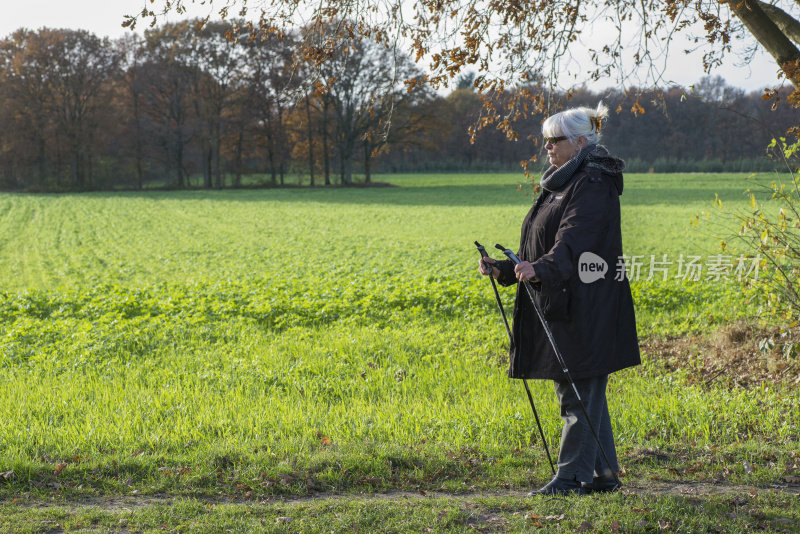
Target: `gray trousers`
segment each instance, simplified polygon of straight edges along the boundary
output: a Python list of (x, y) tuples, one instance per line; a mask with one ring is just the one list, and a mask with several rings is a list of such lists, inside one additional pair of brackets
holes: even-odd
[[(586, 420), (577, 398), (569, 382), (565, 381), (555, 381), (555, 389), (560, 407), (561, 417), (564, 423), (557, 465), (557, 477), (585, 482), (591, 482), (594, 476), (612, 476)], [(606, 390), (608, 375), (574, 381), (575, 385), (586, 408), (589, 418), (597, 433), (614, 472), (619, 472), (613, 435), (606, 398)]]

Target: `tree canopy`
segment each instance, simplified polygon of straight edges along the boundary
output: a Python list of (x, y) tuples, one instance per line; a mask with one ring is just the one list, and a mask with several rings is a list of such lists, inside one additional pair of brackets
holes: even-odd
[[(427, 76), (404, 80), (409, 85), (427, 83), (436, 88), (447, 87), (461, 73), (470, 68), (478, 71), (473, 83), (484, 100), (485, 111), (481, 125), (495, 123), (513, 138), (512, 121), (550, 107), (549, 93), (589, 80), (612, 79), (624, 86), (633, 72), (645, 74), (638, 87), (656, 87), (663, 82), (664, 67), (670, 55), (685, 53), (674, 49), (676, 35), (683, 33), (703, 52), (703, 68), (710, 73), (726, 55), (739, 51), (744, 62), (751, 60), (756, 46), (761, 46), (773, 57), (784, 78), (796, 86), (800, 84), (800, 34), (800, 1), (722, 0), (644, 0), (637, 2), (618, 2), (614, 0), (319, 0), (151, 0), (140, 13), (128, 16), (124, 24), (134, 28), (142, 20), (155, 24), (164, 13), (182, 13), (192, 4), (208, 6), (208, 18), (233, 15), (246, 18), (243, 27), (253, 40), (268, 35), (285, 35), (298, 26), (305, 28), (302, 58), (321, 66), (334, 57), (340, 38), (369, 37), (392, 49), (404, 49), (427, 70)], [(590, 61), (579, 66), (573, 59), (582, 47)], [(513, 86), (512, 98), (495, 98), (506, 93)]]
[[(529, 119), (516, 124), (512, 133), (520, 139), (538, 139), (538, 124), (547, 111), (536, 106), (571, 99), (570, 105), (594, 105), (601, 98), (613, 109), (639, 109), (642, 105), (659, 105), (663, 111), (636, 118), (628, 113), (612, 114), (603, 136), (607, 145), (624, 147), (631, 170), (761, 170), (764, 146), (800, 121), (796, 110), (770, 113), (770, 102), (759, 93), (739, 93), (718, 78), (705, 78), (691, 89), (630, 86), (597, 94), (583, 88), (551, 89), (542, 75), (490, 95), (479, 91), (485, 73), (466, 67), (447, 82), (454, 91), (435, 93), (418, 65), (405, 50), (357, 33), (340, 35), (342, 28), (352, 27), (353, 19), (333, 19), (324, 30), (312, 24), (287, 33), (273, 32), (251, 39), (244, 18), (225, 22), (185, 19), (111, 41), (81, 31), (53, 29), (19, 30), (0, 40), (0, 188), (31, 190), (62, 190), (149, 186), (218, 188), (259, 183), (283, 186), (285, 177), (351, 184), (355, 173), (368, 183), (373, 171), (509, 170), (537, 153), (528, 143), (507, 143), (503, 125), (514, 121), (496, 113), (494, 123), (487, 102), (502, 111), (516, 108)], [(789, 99), (791, 87), (777, 89), (775, 99)], [(311, 44), (325, 50), (323, 55), (309, 53)], [(475, 124), (500, 124), (477, 132)], [(741, 132), (747, 131), (750, 143), (742, 143)], [(463, 134), (472, 127), (472, 142)]]

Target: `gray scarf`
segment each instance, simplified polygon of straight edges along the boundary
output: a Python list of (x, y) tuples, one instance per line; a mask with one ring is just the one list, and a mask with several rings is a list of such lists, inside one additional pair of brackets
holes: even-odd
[(542, 187), (546, 190), (552, 192), (560, 190), (572, 177), (575, 172), (589, 153), (594, 150), (597, 145), (591, 144), (586, 146), (565, 164), (560, 167), (552, 166), (545, 172), (540, 182)]

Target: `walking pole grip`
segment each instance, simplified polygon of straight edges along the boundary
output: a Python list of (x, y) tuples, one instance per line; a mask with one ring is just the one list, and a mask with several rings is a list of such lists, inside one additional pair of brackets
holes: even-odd
[(514, 252), (499, 244), (496, 244), (495, 247), (496, 248), (501, 251), (510, 259), (516, 264), (518, 264), (521, 262)]
[[(474, 243), (483, 258), (487, 258), (492, 259), (488, 253), (483, 245), (476, 241)], [(498, 305), (500, 306), (504, 321), (506, 324), (506, 328), (508, 331), (507, 319), (506, 321), (505, 313), (502, 309), (502, 305), (499, 299), (499, 295), (495, 286), (494, 279), (492, 279), (492, 285), (494, 289), (495, 293), (497, 297)], [(489, 267), (490, 270), (497, 266), (493, 263), (483, 262), (484, 265)]]
[[(490, 257), (484, 246), (482, 245), (477, 241), (474, 242), (482, 258), (490, 258)], [(492, 265), (485, 262), (482, 262), (486, 265)]]
[[(473, 242), (476, 246), (482, 257), (483, 258), (490, 258), (490, 257), (484, 246), (482, 245), (477, 241)], [(487, 262), (483, 262), (487, 265), (492, 265), (490, 264), (485, 263)]]

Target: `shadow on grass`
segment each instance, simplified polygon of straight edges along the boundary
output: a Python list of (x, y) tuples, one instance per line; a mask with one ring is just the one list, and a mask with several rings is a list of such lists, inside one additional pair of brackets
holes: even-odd
[[(183, 191), (107, 192), (53, 195), (62, 198), (74, 196), (84, 199), (136, 199), (148, 202), (172, 201), (260, 203), (313, 203), (343, 205), (439, 206), (445, 207), (484, 206), (518, 206), (521, 213), (532, 203), (532, 199), (513, 184), (457, 185), (449, 185), (379, 188), (315, 188), (259, 189), (211, 191), (199, 190)], [(625, 189), (620, 199), (623, 206), (685, 205), (689, 203), (712, 203), (716, 194), (724, 201), (745, 201), (745, 185), (738, 183), (716, 188), (697, 188), (666, 185), (654, 188), (641, 188), (634, 185)]]

